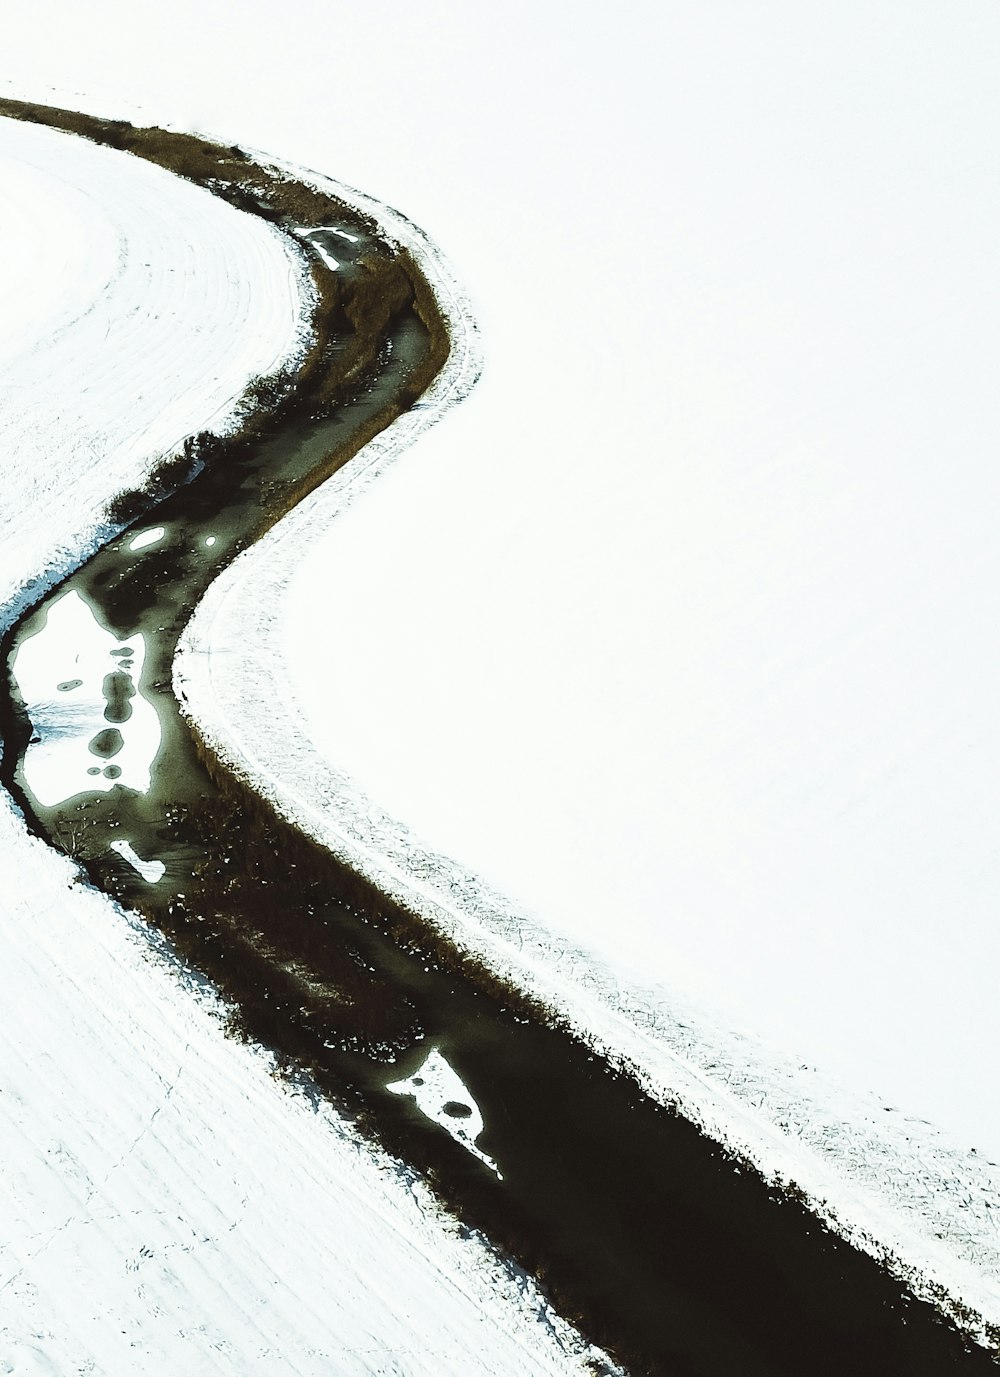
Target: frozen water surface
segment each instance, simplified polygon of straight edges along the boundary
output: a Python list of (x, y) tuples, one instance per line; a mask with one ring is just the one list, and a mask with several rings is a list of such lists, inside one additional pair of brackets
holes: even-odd
[(165, 867), (162, 862), (153, 860), (142, 860), (128, 841), (124, 840), (119, 840), (111, 843), (111, 849), (119, 853), (147, 883), (155, 884), (162, 878), (165, 872)]
[(23, 762), (25, 780), (34, 797), (45, 807), (53, 807), (89, 791), (107, 792), (120, 785), (144, 794), (149, 789), (152, 767), (161, 743), (159, 716), (151, 701), (139, 690), (145, 654), (144, 636), (136, 635), (123, 642), (101, 625), (84, 599), (72, 591), (51, 606), (44, 625), (22, 644), (13, 662), (14, 677), (34, 732)]
[(484, 1128), (484, 1122), (478, 1105), (466, 1086), (439, 1049), (433, 1048), (415, 1072), (407, 1078), (387, 1085), (387, 1089), (399, 1094), (411, 1096), (422, 1113), (443, 1128), (458, 1142), (499, 1176), (495, 1162), (477, 1147), (477, 1141)]
[(132, 552), (138, 552), (159, 542), (163, 537), (165, 532), (163, 527), (156, 527), (149, 530), (139, 533), (130, 540), (127, 548)]

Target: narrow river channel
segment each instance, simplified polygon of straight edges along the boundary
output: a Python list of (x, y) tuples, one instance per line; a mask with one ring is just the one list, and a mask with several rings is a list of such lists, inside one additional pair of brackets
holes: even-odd
[[(36, 831), (84, 864), (91, 880), (164, 932), (184, 959), (220, 987), (234, 1007), (234, 1032), (265, 1043), (380, 1143), (430, 1178), (448, 1207), (538, 1276), (560, 1309), (637, 1374), (769, 1375), (994, 1372), (993, 1364), (866, 1258), (827, 1232), (795, 1201), (781, 1199), (687, 1123), (646, 1098), (571, 1036), (435, 956), (434, 942), (355, 899), (335, 866), (205, 764), (170, 690), (171, 665), (179, 634), (206, 586), (290, 501), (394, 399), (401, 399), (427, 351), (427, 331), (411, 300), (394, 312), (378, 352), (378, 370), (349, 400), (329, 409), (307, 395), (255, 441), (217, 452), (206, 444), (200, 473), (154, 506), (26, 614), (6, 639), (3, 779)], [(325, 221), (323, 230), (302, 235), (318, 256), (317, 271), (350, 276), (371, 242), (362, 223)], [(317, 590), (317, 601), (352, 595), (345, 588)]]

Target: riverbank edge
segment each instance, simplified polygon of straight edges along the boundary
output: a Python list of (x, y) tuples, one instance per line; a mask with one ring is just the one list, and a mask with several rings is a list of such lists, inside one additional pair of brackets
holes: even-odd
[(828, 1227), (866, 1253), (990, 1352), (1000, 1352), (1000, 1255), (990, 1212), (1000, 1190), (1000, 1168), (949, 1143), (945, 1135), (873, 1100), (823, 1081), (810, 1069), (750, 1042), (664, 990), (625, 985), (613, 972), (511, 905), (468, 870), (425, 847), (312, 748), (282, 663), (280, 596), (304, 549), (425, 431), (470, 393), (482, 365), (478, 328), (470, 304), (432, 240), (398, 212), (321, 174), (297, 168), (293, 171), (372, 215), (385, 237), (406, 247), (433, 290), (454, 341), (449, 361), (423, 398), (224, 572), (204, 597), (182, 637), (174, 671), (175, 692), (208, 757), (270, 802), (278, 813), (324, 846), (392, 909), (419, 922), (540, 1010), (549, 1010), (653, 1098), (676, 1109), (785, 1194), (804, 1202)]

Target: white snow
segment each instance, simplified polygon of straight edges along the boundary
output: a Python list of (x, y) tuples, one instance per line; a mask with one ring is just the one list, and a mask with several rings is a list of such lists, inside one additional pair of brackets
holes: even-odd
[(17, 868), (5, 878), (0, 985), (5, 1017), (0, 1038), (0, 1085), (3, 1097), (3, 1236), (0, 1245), (0, 1351), (17, 1374), (179, 1372), (240, 1377), (258, 1370), (304, 1377), (439, 1374), (458, 1361), (463, 1374), (560, 1373), (585, 1370), (572, 1334), (546, 1313), (532, 1287), (512, 1275), (477, 1242), (447, 1231), (428, 1192), (361, 1143), (336, 1117), (276, 1083), (266, 1060), (225, 1036), (209, 996), (152, 950), (148, 936), (98, 895), (72, 886), (71, 866), (17, 833), (6, 810), (0, 823), (5, 856), (17, 855)]
[[(140, 924), (79, 882), (71, 864), (29, 836), (6, 795), (0, 801), (0, 1071), (2, 1190), (0, 1222), (0, 1367), (19, 1374), (113, 1373), (272, 1374), (440, 1374), (457, 1361), (463, 1374), (582, 1372), (589, 1351), (548, 1311), (531, 1284), (445, 1223), (426, 1189), (359, 1140), (336, 1116), (276, 1080), (267, 1058), (225, 1036), (215, 998), (164, 952)], [(6, 625), (34, 587), (47, 586), (99, 538), (103, 503), (191, 432), (225, 423), (249, 378), (295, 357), (303, 306), (297, 262), (273, 232), (192, 187), (131, 158), (59, 134), (0, 119), (0, 182), (9, 206), (0, 220), (0, 308), (16, 330), (4, 334), (2, 418), (5, 486), (0, 518), (0, 616)], [(18, 674), (76, 677), (88, 706), (110, 646), (97, 627), (96, 664), (46, 666), (42, 634), (24, 647)], [(152, 868), (126, 846), (117, 848), (152, 881)], [(50, 620), (79, 612), (69, 597), (51, 609)]]
[(307, 231), (302, 231), (302, 237), (308, 240), (313, 248), (318, 254), (325, 265), (332, 271), (337, 271), (340, 266), (339, 261), (332, 256), (319, 239), (312, 237), (313, 232)]
[(338, 270), (340, 265), (338, 261), (332, 257), (324, 247), (317, 241), (314, 246), (321, 259), (330, 270), (334, 271)]
[[(57, 132), (2, 118), (0, 140), (5, 232), (3, 280), (4, 339), (0, 356), (5, 384), (0, 400), (0, 451), (18, 455), (16, 494), (26, 515), (6, 537), (5, 559), (23, 582), (42, 572), (55, 547), (63, 560), (71, 559), (93, 535), (94, 511), (107, 498), (175, 450), (197, 422), (202, 429), (224, 427), (233, 416), (237, 395), (250, 377), (272, 370), (297, 345), (300, 270), (272, 230), (247, 216), (236, 216), (222, 200), (190, 185), (176, 191), (177, 180), (161, 169), (105, 148), (70, 139)], [(56, 462), (73, 466), (76, 499), (57, 512), (52, 511), (51, 475)]]
[(162, 861), (154, 860), (144, 861), (137, 853), (127, 840), (120, 839), (111, 843), (110, 849), (121, 855), (146, 882), (152, 884), (158, 883), (162, 878), (166, 869), (165, 865)]
[[(121, 0), (43, 0), (10, 16), (4, 46), (19, 94), (211, 131), (332, 172), (400, 207), (443, 242), (483, 321), (488, 369), (477, 391), (340, 520), (311, 567), (346, 596), (309, 603), (297, 626), (297, 724), (267, 762), (288, 805), (291, 769), (335, 787), (305, 752), (310, 733), (353, 781), (336, 817), (300, 793), (294, 807), (393, 883), (444, 896), (437, 915), (632, 1054), (718, 1131), (835, 1201), (857, 1230), (870, 1229), (997, 1315), (1000, 1266), (989, 1208), (998, 1191), (996, 940), (994, 558), (1000, 26), (988, 0), (849, 0), (803, 5), (793, 0), (642, 0), (621, 13), (593, 4), (469, 8), (452, 0), (342, 7), (290, 0), (277, 30), (269, 7), (245, 6), (237, 33), (220, 4), (182, 0), (137, 22)], [(258, 660), (283, 691), (284, 628), (278, 625)], [(343, 55), (379, 52), (377, 94), (368, 65)], [(741, 1026), (781, 1051), (735, 1036)]]

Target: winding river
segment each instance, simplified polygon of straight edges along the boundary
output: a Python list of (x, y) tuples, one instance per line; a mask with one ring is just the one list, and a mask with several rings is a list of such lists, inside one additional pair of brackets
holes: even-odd
[[(336, 865), (205, 760), (169, 687), (174, 650), (192, 608), (219, 570), (388, 415), (406, 405), (431, 345), (412, 294), (392, 310), (368, 369), (347, 399), (328, 404), (320, 369), (253, 435), (234, 445), (189, 446), (191, 480), (142, 510), (134, 522), (22, 618), (6, 639), (3, 778), (35, 830), (79, 861), (91, 880), (165, 933), (180, 958), (218, 986), (232, 1007), (233, 1034), (259, 1040), (377, 1141), (431, 1179), (446, 1205), (539, 1277), (559, 1309), (636, 1373), (724, 1375), (977, 1372), (995, 1369), (868, 1258), (830, 1234), (795, 1200), (782, 1199), (683, 1120), (653, 1102), (560, 1027), (440, 951), (432, 938), (350, 883)], [(331, 200), (320, 229), (296, 231), (320, 275), (336, 275), (342, 295), (373, 255), (392, 256), (368, 225)], [(349, 347), (354, 324), (341, 309), (329, 357)]]

